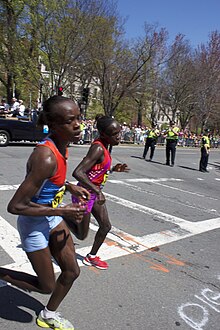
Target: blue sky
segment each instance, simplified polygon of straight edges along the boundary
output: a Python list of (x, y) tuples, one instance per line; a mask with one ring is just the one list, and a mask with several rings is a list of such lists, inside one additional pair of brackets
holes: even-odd
[(210, 32), (217, 30), (220, 32), (220, 0), (117, 0), (117, 5), (120, 16), (128, 19), (125, 25), (126, 37), (129, 38), (135, 38), (143, 35), (144, 27), (144, 21), (151, 24), (158, 23), (160, 28), (166, 28), (169, 33), (170, 41), (172, 41), (178, 33), (184, 34), (186, 39), (188, 39), (193, 47), (197, 47), (199, 44), (208, 42)]

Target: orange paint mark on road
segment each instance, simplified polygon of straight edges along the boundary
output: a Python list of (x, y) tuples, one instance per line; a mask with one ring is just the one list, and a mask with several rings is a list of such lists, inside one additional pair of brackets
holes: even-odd
[(164, 257), (165, 256), (171, 260), (166, 261), (168, 262), (166, 263), (173, 264), (180, 266), (185, 266), (186, 264), (186, 263), (173, 257), (169, 255), (165, 255), (164, 253)]
[(117, 246), (117, 243), (113, 241), (107, 240), (105, 241), (106, 245), (111, 246)]
[(147, 259), (141, 255), (136, 253), (132, 253), (128, 248), (123, 247), (119, 245), (118, 244), (118, 248), (119, 248), (126, 251), (132, 256), (136, 258), (140, 259), (145, 262), (151, 264), (150, 268), (167, 273), (171, 272), (164, 266), (159, 265), (151, 260)]
[(93, 266), (87, 266), (90, 271), (92, 271), (98, 275), (99, 275), (100, 271), (98, 269)]
[(156, 266), (152, 266), (149, 268), (156, 270), (163, 271), (161, 272), (169, 273), (170, 272), (167, 268), (160, 265), (154, 265)]
[[(123, 239), (128, 241), (129, 244), (131, 242), (144, 247), (150, 252), (155, 252), (164, 258), (168, 259), (167, 262), (167, 263), (179, 266), (185, 266), (186, 264), (186, 263), (173, 257), (169, 255), (167, 255), (161, 252), (159, 252), (158, 247), (153, 248), (153, 247), (151, 248), (137, 241), (133, 238), (127, 235), (123, 235), (123, 233), (119, 233), (122, 235), (120, 235)], [(162, 232), (160, 233), (164, 233), (166, 232)]]
[(130, 240), (133, 241), (133, 239), (129, 236), (121, 234), (120, 237), (121, 237), (125, 240), (129, 240), (128, 241)]
[(169, 237), (173, 237), (173, 235), (172, 234), (168, 234), (168, 232), (162, 231), (159, 233)]

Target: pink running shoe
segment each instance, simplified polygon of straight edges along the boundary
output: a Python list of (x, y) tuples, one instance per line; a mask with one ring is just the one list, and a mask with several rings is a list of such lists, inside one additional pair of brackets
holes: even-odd
[(83, 263), (88, 266), (93, 266), (97, 268), (102, 270), (106, 270), (108, 268), (108, 264), (104, 261), (101, 260), (100, 257), (95, 256), (97, 257), (92, 258), (88, 255), (83, 259)]

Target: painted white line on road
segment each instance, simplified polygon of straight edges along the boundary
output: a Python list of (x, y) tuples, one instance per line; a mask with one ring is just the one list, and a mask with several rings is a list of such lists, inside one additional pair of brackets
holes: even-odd
[(159, 182), (176, 181), (183, 181), (182, 179), (170, 178), (160, 178), (156, 179), (144, 178), (138, 178), (136, 179), (130, 179), (118, 180), (114, 180), (110, 179), (107, 181), (112, 183), (125, 182), (150, 182), (148, 183), (153, 182), (153, 183), (155, 182)]
[(140, 212), (156, 216), (159, 218), (171, 223), (179, 225), (183, 223), (188, 223), (189, 221), (183, 219), (175, 216), (170, 215), (152, 208), (126, 200), (110, 194), (109, 193), (105, 193), (105, 195), (107, 198), (107, 200), (111, 200), (110, 201), (128, 208), (139, 211)]
[(0, 216), (0, 245), (9, 255), (16, 263), (19, 263), (22, 257), (23, 257), (23, 253), (22, 249), (19, 244), (21, 244), (18, 232), (15, 228), (8, 223), (5, 219)]
[(31, 268), (30, 263), (24, 252), (21, 247), (20, 237), (18, 231), (12, 226), (2, 217), (0, 215), (0, 245), (7, 253), (13, 261), (11, 264), (5, 266), (8, 268), (12, 269), (16, 269), (18, 268), (24, 270)]
[(20, 185), (0, 185), (0, 190), (2, 191), (13, 190), (17, 190), (19, 186)]
[[(180, 179), (170, 178), (163, 178), (155, 179), (143, 178), (139, 178), (137, 179), (126, 179), (122, 181), (118, 180), (113, 180), (109, 179), (108, 182), (115, 183), (121, 183), (126, 181), (127, 182), (158, 182), (175, 181), (184, 181)], [(15, 184), (17, 185), (0, 185), (0, 191), (15, 190), (17, 190), (19, 186), (19, 184)], [(71, 181), (72, 183), (76, 183), (78, 181)]]
[(108, 180), (108, 182), (116, 184), (126, 184), (126, 182), (146, 182), (153, 183), (160, 186), (173, 190), (175, 190), (188, 194), (194, 195), (198, 197), (204, 197), (212, 200), (216, 200), (217, 201), (218, 199), (208, 196), (206, 196), (202, 194), (181, 189), (177, 187), (175, 187), (160, 183), (160, 182), (175, 181), (179, 182), (184, 180), (171, 178), (170, 179), (166, 178), (156, 179), (152, 179), (140, 178), (138, 179), (134, 179), (116, 180)]
[(202, 194), (194, 192), (193, 192), (186, 190), (181, 189), (176, 187), (172, 187), (164, 184), (158, 183), (154, 183), (156, 184), (164, 187), (167, 188), (174, 190), (175, 190), (188, 194), (194, 195), (198, 197), (204, 197), (212, 200), (216, 200), (217, 201), (218, 199), (208, 196), (206, 196)]
[[(11, 269), (13, 269), (25, 271), (29, 273), (34, 274), (34, 272), (26, 255), (21, 246), (20, 237), (18, 231), (11, 225), (2, 217), (0, 215), (0, 245), (4, 251), (8, 254), (13, 261), (13, 262), (9, 264), (4, 266), (5, 267)], [(88, 250), (84, 248), (82, 249), (77, 250), (77, 253), (84, 256), (86, 255), (86, 251), (85, 250)], [(60, 271), (59, 267), (54, 263), (54, 268), (56, 272)]]
[[(141, 252), (156, 246), (159, 246), (170, 243), (212, 230), (220, 228), (220, 218), (211, 219), (194, 223), (178, 218), (167, 215), (160, 212), (160, 216), (166, 217), (166, 220), (179, 225), (179, 227), (161, 232), (137, 237), (124, 232), (114, 227), (113, 227), (111, 231), (107, 236), (108, 239), (114, 242), (114, 245), (106, 243), (103, 244), (100, 250), (100, 256), (103, 260), (107, 260), (131, 254), (137, 252)], [(0, 244), (2, 247), (14, 262), (3, 266), (7, 268), (34, 274), (33, 270), (30, 263), (25, 254), (20, 247), (20, 239), (17, 230), (12, 226), (3, 218), (0, 215)], [(78, 261), (80, 266), (83, 266), (81, 259), (91, 250), (91, 246), (75, 250), (77, 255), (81, 257)], [(98, 226), (92, 223), (91, 222), (90, 227), (93, 231), (98, 231)], [(153, 261), (148, 260), (149, 263), (152, 264), (152, 268), (160, 270), (160, 266), (154, 265)], [(58, 266), (54, 264), (54, 271), (59, 272), (60, 270)], [(1, 286), (7, 285), (7, 283), (1, 282)], [(146, 211), (142, 207), (141, 212)]]
[[(211, 219), (194, 223), (156, 210), (109, 194), (105, 193), (107, 199), (113, 202), (140, 212), (153, 215), (163, 220), (174, 224), (178, 227), (168, 230), (139, 237), (133, 236), (118, 229), (113, 227), (107, 238), (114, 244), (109, 244), (109, 241), (103, 244), (100, 250), (100, 255), (103, 260), (106, 260), (126, 255), (137, 252), (141, 252), (150, 248), (170, 243), (208, 231), (220, 228), (220, 218)], [(34, 274), (34, 272), (28, 259), (20, 246), (20, 238), (16, 229), (0, 216), (0, 244), (4, 251), (9, 255), (13, 262), (7, 265), (3, 266), (10, 269), (18, 270)], [(78, 260), (79, 266), (83, 266), (81, 259), (90, 251), (91, 247), (87, 247), (76, 249), (77, 256), (82, 256)], [(17, 189), (17, 185), (12, 185), (10, 186), (5, 186), (8, 190)], [(91, 229), (97, 231), (98, 227), (91, 223), (90, 225)], [(60, 271), (58, 266), (54, 264), (55, 273)], [(157, 269), (157, 266), (153, 265), (154, 269)], [(148, 263), (152, 263), (149, 259)]]
[(192, 222), (184, 223), (180, 225), (180, 228), (176, 228), (158, 233), (143, 236), (143, 237), (138, 238), (148, 246), (154, 246), (160, 244), (158, 245), (163, 245), (169, 243), (174, 242), (178, 240), (190, 237), (196, 235), (200, 234), (220, 228), (220, 218), (216, 218), (214, 219), (206, 220), (193, 223)]
[[(127, 182), (121, 181), (117, 181), (117, 184), (121, 184), (124, 186), (128, 187), (133, 190), (136, 191), (137, 191), (143, 194), (143, 193), (149, 195), (158, 196), (156, 197), (160, 196), (159, 193), (158, 193), (154, 191), (148, 189), (150, 188), (145, 189), (141, 187), (137, 186)], [(173, 203), (176, 204), (183, 206), (183, 207), (196, 209), (201, 211), (202, 210), (207, 213), (212, 213), (210, 214), (217, 213), (217, 210), (213, 209), (209, 209), (205, 207), (201, 207), (200, 205), (191, 205), (190, 202), (192, 201), (188, 201), (186, 205), (186, 203), (185, 201), (181, 202), (177, 200), (173, 200)], [(161, 196), (166, 199), (172, 198), (170, 196), (166, 194)], [(209, 198), (208, 196), (207, 199)]]

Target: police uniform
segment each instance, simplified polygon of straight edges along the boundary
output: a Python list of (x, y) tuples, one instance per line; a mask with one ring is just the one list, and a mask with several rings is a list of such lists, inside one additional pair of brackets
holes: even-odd
[(157, 141), (157, 137), (159, 136), (159, 130), (156, 128), (152, 128), (152, 129), (148, 131), (146, 140), (143, 155), (144, 160), (146, 156), (148, 151), (149, 147), (151, 148), (150, 155), (150, 160), (154, 159), (153, 158), (156, 145)]
[(174, 166), (176, 150), (176, 146), (178, 141), (178, 138), (179, 128), (176, 126), (172, 127), (169, 127), (169, 128), (166, 133), (166, 165), (170, 165), (170, 153), (171, 155), (171, 166)]
[(210, 145), (210, 140), (207, 133), (209, 131), (206, 131), (202, 137), (201, 144), (201, 156), (200, 160), (199, 169), (201, 172), (208, 172), (207, 169), (209, 155)]

